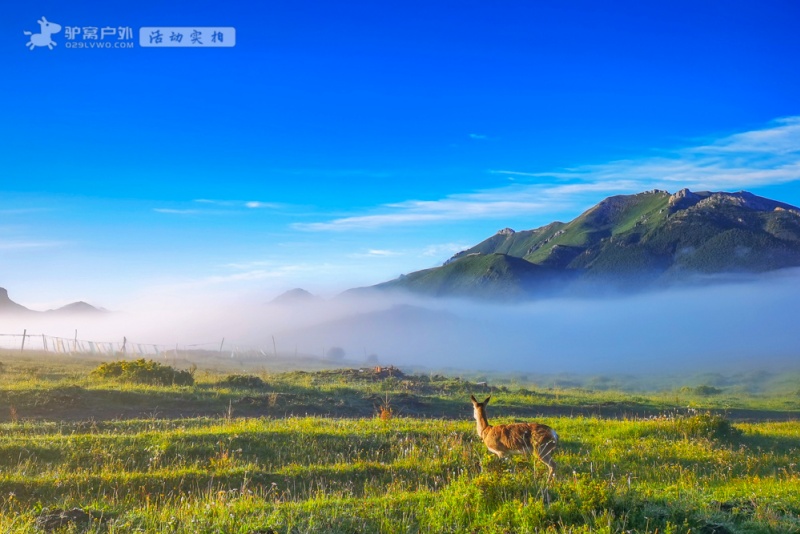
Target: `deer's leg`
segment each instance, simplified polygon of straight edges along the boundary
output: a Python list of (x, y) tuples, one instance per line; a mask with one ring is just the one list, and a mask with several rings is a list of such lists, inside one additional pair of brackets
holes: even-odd
[(555, 442), (549, 441), (541, 444), (537, 449), (537, 456), (543, 463), (547, 465), (549, 469), (548, 482), (555, 478), (556, 463), (552, 459), (552, 455), (555, 450)]

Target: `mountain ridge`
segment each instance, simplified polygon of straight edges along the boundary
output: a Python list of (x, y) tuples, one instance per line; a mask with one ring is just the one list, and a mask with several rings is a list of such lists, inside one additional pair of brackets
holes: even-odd
[(9, 296), (6, 288), (0, 287), (0, 314), (36, 315), (69, 314), (96, 314), (109, 313), (103, 308), (98, 308), (83, 301), (74, 302), (58, 308), (44, 311), (33, 310), (11, 300)]
[(588, 291), (592, 281), (620, 289), (644, 289), (665, 284), (674, 284), (698, 274), (755, 273), (800, 266), (800, 209), (792, 205), (758, 196), (746, 191), (732, 193), (682, 190), (673, 194), (660, 190), (608, 197), (567, 223), (555, 221), (538, 228), (520, 231), (504, 228), (478, 244), (454, 255), (441, 266), (411, 273), (371, 287), (380, 290), (402, 290), (434, 296), (460, 296), (497, 299), (523, 299), (573, 291)]

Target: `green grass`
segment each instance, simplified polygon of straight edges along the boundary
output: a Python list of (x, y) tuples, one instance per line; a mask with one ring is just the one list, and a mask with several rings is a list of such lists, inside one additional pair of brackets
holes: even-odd
[[(0, 414), (0, 532), (32, 532), (52, 510), (82, 509), (94, 519), (63, 526), (63, 532), (489, 532), (800, 532), (800, 427), (789, 384), (762, 379), (760, 392), (727, 395), (731, 388), (743, 387), (735, 377), (704, 376), (719, 392), (688, 383), (682, 388), (637, 393), (507, 381), (492, 388), (489, 415), (492, 424), (533, 419), (553, 426), (560, 435), (558, 478), (546, 488), (546, 468), (521, 458), (502, 461), (490, 456), (474, 431), (468, 393), (483, 393), (474, 381), (438, 375), (403, 375), (383, 379), (355, 370), (244, 374), (197, 372), (194, 386), (153, 386), (98, 378), (85, 363), (18, 360), (6, 355), (0, 381), (0, 410), (8, 412), (14, 400), (16, 414)], [(391, 404), (395, 416), (384, 420), (376, 416), (378, 403)], [(62, 400), (41, 413), (37, 407), (57, 391)], [(314, 415), (292, 414), (293, 406), (315, 408)], [(103, 417), (75, 417), (80, 408)], [(104, 412), (89, 405), (98, 399), (106, 404)], [(236, 402), (246, 398), (263, 400), (254, 404)], [(135, 411), (127, 406), (136, 399), (142, 403)], [(617, 379), (594, 381), (607, 387)], [(63, 401), (72, 394), (79, 406)]]

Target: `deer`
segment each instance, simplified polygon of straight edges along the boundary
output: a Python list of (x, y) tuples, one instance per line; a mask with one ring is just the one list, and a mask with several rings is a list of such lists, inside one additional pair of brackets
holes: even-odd
[(556, 463), (552, 460), (552, 456), (557, 446), (559, 438), (555, 430), (546, 425), (538, 423), (517, 423), (493, 426), (489, 424), (486, 414), (486, 406), (492, 396), (488, 397), (481, 403), (471, 394), (478, 434), (490, 452), (502, 459), (507, 455), (518, 454), (528, 456), (532, 454), (547, 466), (549, 470), (547, 480), (548, 484), (555, 476)]
[(51, 51), (57, 43), (51, 40), (51, 35), (58, 32), (62, 29), (60, 25), (49, 21), (48, 22), (44, 16), (38, 21), (37, 21), (40, 26), (40, 33), (35, 34), (29, 31), (23, 31), (24, 35), (30, 36), (30, 40), (26, 45), (31, 50), (38, 46), (47, 46)]

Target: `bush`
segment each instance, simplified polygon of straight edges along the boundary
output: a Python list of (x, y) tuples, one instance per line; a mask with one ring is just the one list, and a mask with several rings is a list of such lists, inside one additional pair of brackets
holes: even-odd
[(330, 360), (339, 361), (344, 359), (346, 355), (345, 351), (340, 347), (332, 347), (326, 351), (326, 359)]
[(681, 393), (686, 393), (693, 394), (701, 396), (711, 396), (720, 394), (724, 391), (722, 389), (709, 385), (701, 385), (696, 387), (691, 387), (685, 386), (681, 388)]
[(175, 385), (186, 386), (194, 384), (194, 378), (191, 372), (184, 370), (178, 370), (151, 360), (140, 359), (133, 361), (119, 361), (107, 363), (103, 363), (91, 372), (92, 376), (105, 379), (114, 379), (142, 384), (155, 385)]
[(685, 438), (727, 439), (736, 437), (740, 435), (741, 431), (733, 426), (730, 421), (721, 415), (706, 412), (687, 417), (676, 419), (676, 429), (683, 434)]
[(253, 375), (247, 375), (233, 374), (225, 377), (221, 382), (222, 385), (245, 388), (264, 388), (267, 384), (260, 378)]

